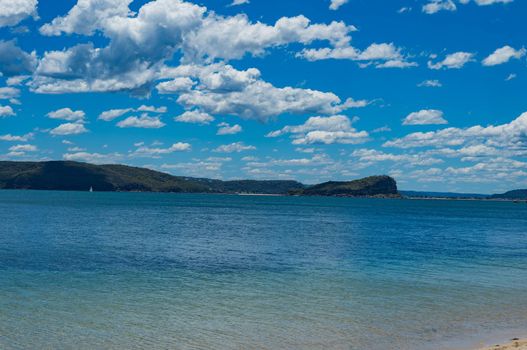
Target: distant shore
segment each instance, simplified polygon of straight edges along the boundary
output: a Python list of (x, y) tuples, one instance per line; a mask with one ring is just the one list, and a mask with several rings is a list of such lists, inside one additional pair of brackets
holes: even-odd
[(525, 203), (527, 203), (527, 200), (523, 199), (516, 199), (494, 198), (475, 198), (453, 197), (413, 197), (403, 196), (403, 199), (416, 200), (431, 200), (454, 201), (479, 201), (502, 202), (515, 202), (520, 204)]
[(477, 350), (527, 350), (527, 339), (523, 339), (515, 338), (513, 339), (507, 343), (502, 344), (498, 344), (486, 347), (480, 348)]

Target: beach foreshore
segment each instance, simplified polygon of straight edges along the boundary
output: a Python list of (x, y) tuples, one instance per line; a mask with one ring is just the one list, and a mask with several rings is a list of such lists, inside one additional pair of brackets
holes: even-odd
[(484, 347), (477, 350), (527, 350), (527, 339), (523, 339), (515, 338), (506, 343), (501, 344), (497, 344), (490, 346)]

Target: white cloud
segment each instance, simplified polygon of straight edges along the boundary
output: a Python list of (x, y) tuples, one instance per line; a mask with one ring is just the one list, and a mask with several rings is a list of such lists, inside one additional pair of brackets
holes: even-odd
[(38, 18), (37, 11), (37, 6), (38, 0), (0, 0), (0, 27), (9, 26), (14, 26), (26, 18), (31, 16), (35, 19)]
[(79, 152), (86, 151), (86, 149), (81, 147), (70, 147), (66, 150), (69, 152)]
[[(429, 14), (434, 14), (441, 11), (457, 11), (457, 6), (453, 0), (429, 0), (429, 2), (422, 7), (422, 12)], [(485, 6), (500, 3), (509, 3), (515, 0), (473, 0), (479, 6)], [(471, 0), (457, 0), (462, 4), (467, 4), (471, 2)]]
[(121, 18), (126, 17), (131, 14), (128, 5), (134, 0), (78, 0), (77, 4), (63, 17), (56, 17), (51, 23), (45, 24), (40, 28), (40, 34), (51, 36), (56, 36), (62, 33), (69, 34), (79, 34), (88, 35), (92, 34), (95, 29), (101, 28), (107, 26), (109, 21), (115, 18)]
[(226, 123), (221, 123), (219, 124), (218, 125), (219, 129), (218, 127), (217, 135), (231, 135), (239, 133), (242, 131), (242, 127), (240, 125), (236, 124), (231, 126), (230, 124)]
[(238, 153), (243, 151), (254, 150), (257, 148), (255, 147), (250, 145), (246, 145), (242, 142), (236, 142), (230, 144), (222, 145), (213, 150), (215, 151), (213, 152), (229, 153), (238, 152)]
[(447, 55), (444, 60), (434, 63), (431, 61), (428, 62), (428, 68), (438, 70), (443, 68), (452, 69), (459, 69), (463, 67), (467, 63), (473, 60), (474, 54), (466, 52), (458, 52), (451, 54)]
[(52, 119), (59, 119), (69, 121), (79, 122), (84, 120), (85, 116), (85, 112), (81, 110), (73, 111), (72, 109), (68, 108), (63, 108), (61, 109), (49, 112), (47, 116)]
[[(474, 0), (475, 3), (480, 6), (484, 6), (500, 3), (506, 4), (504, 3), (510, 3), (514, 1), (515, 0)], [(463, 4), (467, 4), (471, 1), (469, 0), (458, 0)]]
[(427, 109), (429, 110), (421, 110), (417, 112), (410, 113), (403, 121), (403, 125), (432, 125), (449, 124), (443, 117), (443, 112), (439, 110)]
[(457, 8), (455, 4), (452, 0), (433, 0), (426, 4), (422, 7), (422, 11), (427, 14), (434, 14), (440, 11), (456, 11)]
[(99, 120), (111, 121), (133, 111), (138, 111), (152, 113), (162, 114), (167, 112), (167, 107), (163, 106), (159, 107), (143, 105), (135, 109), (131, 108), (119, 109), (113, 109), (102, 112), (98, 117)]
[[(345, 45), (350, 41), (349, 33), (356, 29), (343, 23), (334, 21), (328, 24), (313, 24), (304, 16), (281, 18), (273, 25), (250, 21), (246, 15), (240, 14), (228, 17), (220, 16), (204, 7), (180, 0), (157, 0), (148, 2), (138, 9), (137, 14), (132, 14), (128, 8), (129, 0), (79, 0), (66, 16), (57, 18), (42, 27), (41, 31), (46, 34), (55, 35), (62, 33), (90, 34), (98, 30), (109, 42), (106, 47), (96, 48), (91, 44), (80, 44), (62, 51), (48, 51), (40, 61), (30, 88), (41, 93), (48, 93), (127, 90), (137, 94), (147, 95), (152, 82), (159, 79), (165, 63), (177, 53), (181, 53), (186, 62), (201, 62), (222, 59), (226, 60), (241, 58), (247, 54), (259, 56), (265, 53), (267, 49), (297, 43), (307, 45), (317, 41), (327, 42), (330, 46)], [(159, 86), (160, 90), (180, 88), (176, 81)]]
[(0, 118), (5, 117), (14, 116), (16, 115), (11, 106), (4, 106), (0, 105)]
[(426, 80), (416, 85), (419, 87), (442, 87), (442, 83), (438, 80)]
[(35, 52), (29, 54), (18, 47), (15, 40), (5, 41), (0, 40), (0, 71), (4, 76), (11, 77), (33, 72), (37, 61)]
[(370, 132), (375, 133), (389, 132), (393, 130), (388, 126), (386, 125), (375, 129)]
[(136, 109), (138, 110), (136, 111), (147, 112), (162, 114), (167, 112), (167, 107), (165, 106), (158, 107), (152, 106), (142, 105)]
[(214, 121), (214, 117), (206, 113), (195, 110), (193, 111), (187, 111), (180, 115), (175, 117), (174, 120), (178, 122), (190, 123), (203, 124), (208, 124), (213, 121)]
[(22, 84), (25, 81), (31, 77), (27, 75), (19, 75), (10, 77), (6, 80), (6, 84), (9, 86), (18, 86)]
[(144, 114), (139, 117), (135, 116), (131, 116), (117, 123), (118, 128), (132, 128), (130, 127), (137, 128), (161, 128), (165, 126), (165, 123), (162, 122), (159, 117), (150, 117)]
[(399, 163), (406, 163), (412, 166), (428, 166), (445, 162), (441, 159), (430, 157), (425, 155), (419, 154), (398, 154), (386, 153), (378, 150), (372, 149), (360, 149), (356, 150), (352, 153), (352, 156), (358, 158), (359, 161), (364, 162), (384, 162), (389, 161)]
[(468, 144), (472, 145), (484, 143), (486, 146), (497, 147), (509, 152), (513, 150), (525, 148), (526, 144), (527, 126), (527, 112), (521, 115), (517, 118), (509, 123), (496, 126), (492, 125), (484, 127), (479, 125), (466, 128), (446, 128), (441, 130), (430, 132), (418, 132), (409, 134), (402, 138), (389, 141), (384, 144), (385, 147), (410, 148), (423, 147), (456, 147)]
[(88, 131), (83, 124), (79, 123), (64, 123), (55, 128), (50, 131), (50, 134), (55, 135), (75, 135), (84, 133), (88, 132)]
[(248, 0), (233, 0), (233, 2), (229, 5), (232, 6), (236, 6), (240, 5), (247, 4), (251, 1)]
[(199, 80), (199, 84), (193, 90), (180, 94), (177, 101), (187, 109), (199, 108), (200, 110), (209, 114), (233, 115), (248, 119), (254, 119), (265, 120), (283, 114), (298, 114), (311, 113), (334, 114), (350, 108), (366, 106), (368, 102), (363, 100), (356, 101), (352, 99), (342, 100), (333, 93), (307, 89), (288, 87), (278, 88), (260, 79), (260, 73), (256, 68), (251, 68), (244, 71), (237, 70), (230, 66), (221, 63), (207, 66), (199, 66), (193, 65), (181, 66), (166, 73), (176, 77), (189, 76)]
[(163, 82), (159, 83), (156, 87), (160, 94), (175, 94), (191, 90), (195, 83), (193, 80), (187, 77), (183, 77), (179, 78), (176, 78), (170, 81)]
[(167, 148), (160, 148), (143, 146), (139, 146), (135, 151), (130, 154), (130, 156), (135, 157), (150, 157), (154, 158), (159, 157), (162, 155), (170, 154), (176, 152), (187, 151), (191, 151), (191, 145), (188, 143), (179, 142), (174, 144)]
[(342, 22), (333, 21), (329, 24), (311, 24), (310, 20), (304, 16), (288, 17), (283, 17), (277, 20), (274, 25), (269, 25), (259, 22), (252, 24), (246, 15), (240, 14), (230, 17), (226, 17), (210, 14), (203, 21), (196, 31), (190, 32), (184, 43), (184, 52), (187, 60), (197, 61), (201, 58), (205, 58), (210, 61), (219, 58), (228, 60), (241, 58), (248, 54), (255, 56), (262, 56), (268, 48), (283, 46), (293, 43), (310, 44), (315, 41), (327, 41), (332, 46), (343, 46), (348, 44), (350, 40), (349, 33), (356, 30), (354, 26), (349, 26)]
[(9, 151), (14, 152), (34, 152), (38, 150), (38, 149), (35, 145), (25, 144), (18, 144), (20, 145), (16, 145), (9, 147)]
[(512, 74), (509, 74), (505, 80), (508, 81), (515, 79), (517, 76), (518, 75), (514, 73), (510, 73)]
[(331, 2), (329, 8), (332, 10), (336, 10), (340, 8), (340, 7), (348, 2), (348, 0), (331, 0)]
[(134, 109), (128, 108), (124, 109), (113, 109), (102, 112), (98, 117), (99, 120), (107, 121), (111, 121), (117, 118), (122, 116), (127, 113), (133, 110)]
[(335, 115), (328, 117), (310, 117), (304, 124), (295, 126), (286, 126), (282, 129), (271, 132), (266, 135), (268, 137), (277, 137), (289, 133), (293, 135), (293, 144), (314, 144), (318, 143), (327, 144), (339, 143), (344, 144), (359, 144), (367, 141), (370, 135), (365, 131), (358, 131), (352, 127), (352, 122), (348, 117), (341, 115)]
[(10, 87), (0, 87), (0, 99), (10, 99), (17, 98), (20, 94), (20, 90), (16, 88)]
[[(343, 59), (355, 61), (362, 61), (377, 62), (376, 68), (405, 68), (417, 66), (416, 63), (407, 61), (403, 54), (401, 49), (397, 47), (392, 43), (380, 43), (382, 44), (373, 43), (363, 51), (361, 51), (349, 45), (345, 45), (332, 48), (309, 49), (305, 49), (298, 53), (296, 57), (302, 57), (310, 61), (314, 61), (330, 59)], [(367, 64), (362, 66), (369, 66)]]
[(502, 64), (507, 62), (512, 59), (519, 59), (526, 55), (526, 49), (524, 48), (517, 50), (512, 47), (507, 45), (494, 51), (494, 52), (483, 60), (482, 63), (485, 66), (492, 66)]
[(377, 64), (375, 68), (399, 68), (401, 69), (415, 67), (419, 65), (415, 62), (411, 62), (395, 59), (397, 60), (389, 60), (385, 62)]
[(63, 155), (63, 160), (74, 161), (79, 161), (92, 163), (99, 164), (111, 163), (115, 163), (121, 159), (122, 159), (122, 155), (118, 153), (102, 154), (98, 153), (80, 152), (75, 152), (73, 153), (67, 153)]
[(1, 141), (20, 142), (26, 142), (30, 140), (34, 137), (34, 134), (32, 133), (28, 133), (24, 135), (12, 135), (10, 134), (0, 135), (0, 139)]

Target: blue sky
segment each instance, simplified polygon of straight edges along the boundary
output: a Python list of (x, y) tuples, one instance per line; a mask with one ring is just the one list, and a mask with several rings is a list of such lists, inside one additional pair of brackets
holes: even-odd
[(403, 189), (480, 192), (492, 193), (527, 186), (527, 118), (525, 102), (527, 76), (525, 15), (527, 4), (519, 0), (304, 0), (235, 0), (186, 1), (174, 0), (135, 1), (127, 0), (0, 0), (0, 158), (4, 160), (71, 160), (144, 166), (178, 175), (221, 178), (296, 179), (306, 183), (351, 179), (374, 174), (392, 174)]

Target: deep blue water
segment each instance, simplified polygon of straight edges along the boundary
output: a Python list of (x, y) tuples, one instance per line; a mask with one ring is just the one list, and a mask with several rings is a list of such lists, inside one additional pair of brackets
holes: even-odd
[(398, 200), (170, 194), (0, 191), (0, 349), (376, 349), (448, 349), (527, 331), (527, 205), (506, 202)]

